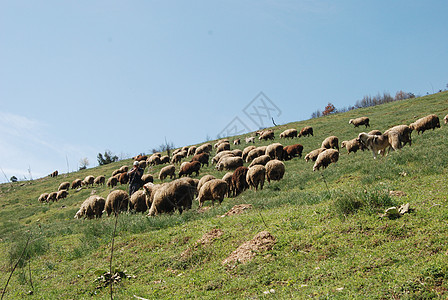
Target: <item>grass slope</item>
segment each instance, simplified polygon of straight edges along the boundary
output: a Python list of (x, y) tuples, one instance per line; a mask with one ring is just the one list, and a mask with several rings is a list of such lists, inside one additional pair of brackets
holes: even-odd
[[(421, 135), (413, 134), (413, 144), (376, 161), (368, 151), (348, 155), (343, 148), (338, 162), (321, 172), (312, 172), (312, 164), (298, 158), (286, 162), (286, 173), (283, 181), (266, 184), (262, 191), (247, 191), (235, 198), (225, 199), (223, 203), (199, 214), (196, 202), (191, 211), (149, 218), (141, 214), (124, 214), (119, 216), (115, 244), (114, 267), (136, 277), (113, 285), (116, 299), (131, 299), (135, 295), (149, 299), (197, 298), (212, 299), (217, 298), (311, 298), (395, 299), (447, 298), (448, 294), (448, 216), (446, 183), (448, 178), (447, 125), (439, 129), (428, 131)], [(110, 298), (109, 288), (98, 288), (97, 271), (108, 271), (114, 218), (104, 217), (98, 220), (73, 220), (74, 215), (82, 202), (94, 190), (105, 198), (110, 190), (106, 187), (85, 188), (78, 192), (70, 190), (70, 196), (56, 203), (42, 204), (36, 200), (42, 192), (56, 191), (60, 183), (91, 175), (105, 175), (107, 179), (115, 168), (132, 163), (128, 160), (51, 178), (44, 178), (28, 182), (0, 185), (0, 282), (3, 287), (30, 234), (31, 241), (26, 253), (27, 261), (19, 265), (6, 291), (6, 298), (54, 299)], [(275, 127), (276, 138), (286, 128), (301, 128), (306, 125), (314, 127), (315, 136), (285, 141), (276, 139), (284, 145), (302, 143), (305, 153), (319, 147), (322, 140), (329, 135), (337, 135), (340, 141), (351, 139), (364, 130), (348, 124), (348, 119), (364, 115), (370, 117), (372, 129), (384, 130), (398, 124), (409, 124), (418, 118), (434, 112), (441, 120), (448, 112), (448, 92), (416, 98)], [(222, 265), (222, 261), (239, 246), (264, 230), (268, 231), (277, 239), (274, 249), (258, 255), (250, 262), (229, 268)], [(379, 218), (386, 207), (409, 203), (413, 211), (397, 219)], [(209, 245), (194, 245), (205, 234), (216, 227), (225, 233)], [(236, 204), (252, 204), (254, 208), (241, 215), (218, 218)], [(217, 171), (211, 166), (201, 170), (201, 175), (210, 174), (221, 177), (226, 173)], [(402, 191), (407, 195), (400, 197), (388, 196), (390, 190)], [(150, 174), (157, 175), (161, 165), (149, 169)], [(269, 142), (256, 142), (263, 146)]]

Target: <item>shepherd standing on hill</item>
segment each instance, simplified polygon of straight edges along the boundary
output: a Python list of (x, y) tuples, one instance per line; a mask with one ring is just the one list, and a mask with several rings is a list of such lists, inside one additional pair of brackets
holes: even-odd
[(141, 178), (144, 172), (144, 170), (143, 169), (139, 167), (139, 163), (140, 162), (136, 161), (133, 164), (133, 168), (128, 172), (129, 178), (129, 194), (130, 196), (135, 192), (142, 186), (142, 182)]

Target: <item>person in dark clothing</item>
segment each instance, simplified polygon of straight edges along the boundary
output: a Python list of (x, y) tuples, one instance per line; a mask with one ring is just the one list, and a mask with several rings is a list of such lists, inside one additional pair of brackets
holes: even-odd
[(133, 168), (128, 172), (129, 178), (129, 194), (130, 196), (135, 192), (142, 186), (142, 182), (141, 178), (144, 172), (144, 170), (143, 169), (139, 167), (139, 162), (135, 161), (133, 165)]

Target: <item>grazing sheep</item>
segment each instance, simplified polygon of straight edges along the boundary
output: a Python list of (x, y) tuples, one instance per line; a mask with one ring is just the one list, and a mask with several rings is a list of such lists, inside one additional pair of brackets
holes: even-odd
[(68, 182), (63, 182), (59, 185), (58, 190), (58, 191), (65, 190), (69, 190), (70, 186), (70, 183)]
[(94, 183), (98, 185), (104, 185), (105, 183), (105, 176), (101, 175), (99, 176), (98, 176), (94, 179)]
[(246, 144), (251, 143), (255, 143), (255, 137), (246, 137), (245, 140)]
[(85, 186), (92, 185), (93, 187), (95, 177), (91, 175), (87, 175), (89, 176), (86, 176), (84, 180), (82, 181), (82, 185), (87, 185)]
[(205, 182), (209, 181), (213, 179), (218, 179), (215, 176), (211, 175), (204, 175), (199, 181), (197, 186), (197, 190), (199, 191)]
[(296, 138), (298, 135), (298, 133), (296, 129), (287, 129), (281, 133), (280, 134), (280, 138)]
[(128, 211), (129, 195), (126, 191), (120, 190), (112, 190), (108, 195), (106, 199), (105, 206), (105, 212), (106, 210), (108, 217), (112, 213), (117, 214), (121, 211)]
[(74, 189), (81, 187), (82, 183), (82, 180), (80, 179), (77, 179), (73, 180), (73, 181), (71, 185), (71, 188)]
[(230, 150), (230, 143), (226, 142), (222, 142), (224, 143), (220, 143), (216, 149), (216, 153), (222, 152), (223, 151)]
[(48, 176), (53, 177), (57, 177), (58, 175), (58, 171), (57, 170), (53, 172)]
[(224, 150), (226, 151), (222, 151), (216, 154), (212, 159), (212, 163), (216, 164), (217, 163), (218, 163), (221, 158), (225, 156), (235, 156), (232, 151), (228, 150)]
[[(397, 125), (385, 131), (384, 135), (390, 136), (389, 141), (389, 143), (394, 146), (392, 147), (395, 149), (399, 149), (401, 148), (408, 143), (410, 147), (412, 142), (411, 135), (412, 131), (410, 127), (406, 125)], [(393, 133), (396, 133), (397, 135), (398, 140), (394, 143)]]
[(163, 155), (165, 156), (161, 156), (160, 159), (160, 164), (166, 164), (170, 162), (170, 157), (167, 155)]
[(366, 148), (372, 151), (375, 160), (376, 158), (376, 154), (380, 152), (384, 157), (385, 150), (386, 148), (392, 146), (389, 142), (389, 137), (385, 135), (369, 135), (363, 132), (358, 135), (358, 141), (362, 143)]
[(119, 174), (124, 173), (119, 170), (121, 169), (117, 169), (113, 171), (111, 175), (111, 176), (115, 176)]
[(219, 146), (220, 145), (223, 143), (229, 143), (231, 142), (227, 139), (220, 139), (222, 140), (218, 140), (213, 146), (213, 148), (217, 149)]
[(148, 165), (153, 166), (155, 166), (161, 164), (161, 157), (157, 155), (152, 155), (147, 161)]
[(107, 181), (107, 186), (111, 188), (115, 187), (118, 183), (118, 179), (115, 177), (110, 177)]
[(226, 195), (228, 197), (232, 196), (231, 195), (231, 190), (232, 180), (233, 172), (228, 172), (223, 176), (222, 180), (223, 180), (227, 183), (228, 187)]
[(329, 149), (333, 148), (339, 150), (338, 142), (338, 138), (335, 136), (329, 136), (331, 137), (327, 137), (322, 143), (321, 148), (325, 148)]
[(146, 161), (148, 157), (147, 155), (141, 155), (141, 154), (136, 156), (132, 159), (135, 161), (139, 161), (139, 162), (143, 160), (144, 160)]
[(265, 166), (271, 159), (272, 158), (268, 155), (263, 155), (256, 158), (250, 163), (249, 168), (255, 165), (261, 165)]
[(95, 195), (93, 195), (89, 197), (82, 203), (80, 208), (73, 218), (78, 219), (79, 219), (83, 217), (86, 218), (91, 219), (95, 217), (97, 218), (101, 218), (105, 205), (106, 200), (102, 197)]
[(170, 176), (171, 179), (175, 178), (175, 166), (173, 165), (169, 165), (164, 167), (160, 170), (159, 177), (159, 178), (162, 182), (167, 176)]
[(341, 144), (341, 148), (346, 148), (348, 154), (352, 152), (355, 153), (359, 150), (365, 151), (365, 148), (363, 144), (359, 142), (357, 138), (355, 138), (347, 141), (343, 141)]
[(182, 166), (179, 173), (179, 178), (184, 175), (189, 176), (191, 176), (193, 172), (197, 174), (195, 175), (198, 176), (199, 175), (199, 171), (201, 167), (201, 163), (198, 161), (194, 161), (190, 162), (186, 162), (185, 165)]
[(274, 143), (272, 144), (271, 144), (266, 147), (265, 154), (270, 156), (271, 159), (275, 159), (282, 160), (283, 158), (283, 145), (279, 143)]
[(53, 192), (49, 193), (49, 194), (47, 198), (47, 202), (53, 201), (53, 202), (57, 200), (57, 192)]
[(372, 130), (366, 134), (373, 135), (382, 135), (382, 132), (378, 130)]
[(274, 159), (268, 162), (265, 167), (266, 169), (266, 178), (269, 184), (271, 180), (273, 180), (278, 181), (282, 179), (285, 173), (285, 165), (282, 161)]
[(334, 149), (327, 149), (327, 150), (320, 153), (316, 160), (314, 165), (313, 167), (313, 171), (319, 170), (321, 166), (324, 170), (330, 163), (335, 163), (338, 161), (339, 155), (339, 151), (338, 151)]
[(300, 131), (298, 135), (298, 137), (302, 137), (309, 136), (309, 135), (313, 136), (313, 128), (309, 126), (304, 126), (306, 127), (303, 127)]
[(233, 170), (237, 168), (238, 167), (243, 165), (243, 161), (241, 157), (224, 157), (217, 163), (216, 167), (218, 171), (227, 170)]
[(149, 174), (143, 174), (141, 178), (142, 184), (147, 184), (145, 183), (153, 182), (154, 180), (153, 175)]
[(126, 184), (127, 184), (129, 180), (129, 176), (128, 173), (121, 173), (118, 179), (118, 183), (119, 181), (121, 185)]
[(440, 128), (440, 124), (438, 116), (434, 114), (433, 114), (426, 116), (417, 120), (409, 125), (410, 129), (412, 130), (416, 130), (418, 135), (421, 132), (423, 134), (425, 130)]
[(246, 158), (246, 162), (254, 161), (252, 160), (255, 159), (255, 158), (265, 154), (266, 152), (267, 146), (261, 146), (252, 150), (247, 154)]
[(201, 163), (201, 167), (202, 166), (206, 165), (209, 166), (209, 154), (207, 153), (202, 153), (197, 155), (196, 155), (192, 157), (191, 162), (195, 161), (199, 161)]
[(202, 206), (205, 200), (210, 200), (212, 201), (212, 205), (214, 205), (214, 200), (218, 200), (220, 204), (223, 200), (228, 190), (228, 186), (227, 182), (221, 179), (213, 179), (209, 181), (208, 181), (203, 185), (199, 191), (198, 197), (199, 207), (203, 207)]
[(192, 146), (190, 147), (189, 148), (187, 154), (187, 156), (191, 156), (194, 155), (197, 149), (197, 148), (196, 146)]
[(49, 193), (43, 193), (39, 196), (38, 201), (41, 202), (47, 202), (47, 199), (49, 195)]
[(256, 189), (254, 190), (258, 190), (258, 186), (260, 186), (260, 189), (263, 189), (266, 173), (266, 169), (264, 166), (260, 165), (256, 165), (248, 169), (246, 176), (246, 180), (250, 188), (251, 187)]
[(447, 124), (448, 122), (448, 114), (444, 117), (443, 121), (444, 119), (444, 124)]
[(247, 147), (243, 149), (242, 156), (243, 160), (246, 161), (247, 156), (251, 150), (256, 149), (256, 146), (247, 146)]
[(182, 146), (182, 151), (186, 151), (188, 154), (189, 146), (184, 146), (183, 148)]
[(213, 147), (210, 143), (206, 143), (204, 144), (203, 144), (198, 147), (197, 148), (195, 152), (195, 155), (198, 154), (206, 152), (206, 153), (210, 153), (213, 148)]
[(242, 192), (249, 188), (249, 186), (246, 180), (247, 173), (249, 169), (250, 168), (242, 166), (237, 168), (234, 172), (232, 176), (231, 187), (232, 192), (235, 197), (237, 196)]
[(238, 138), (234, 140), (233, 143), (235, 145), (240, 145), (241, 144), (241, 140), (242, 139)]
[(182, 153), (180, 152), (175, 154), (174, 154), (171, 160), (171, 163), (174, 164), (179, 164), (184, 157)]
[(146, 192), (151, 194), (149, 202), (152, 202), (149, 211), (148, 216), (153, 216), (159, 213), (166, 212), (172, 212), (176, 209), (178, 209), (180, 214), (181, 214), (183, 210), (191, 208), (193, 198), (194, 198), (196, 188), (186, 180), (178, 179), (171, 182), (160, 185), (155, 185), (151, 187), (144, 186)]
[(61, 199), (65, 198), (69, 195), (68, 194), (67, 190), (61, 190), (57, 192), (56, 199), (58, 202)]
[(243, 150), (238, 149), (235, 149), (230, 152), (233, 153), (235, 157), (236, 156), (242, 157), (243, 152), (241, 151)]
[(129, 209), (138, 212), (145, 212), (148, 208), (146, 204), (146, 198), (144, 190), (138, 190), (131, 195), (129, 203)]
[(199, 183), (199, 179), (194, 179), (190, 177), (182, 177), (184, 178), (179, 178), (178, 181), (186, 182), (187, 183), (191, 185), (193, 189), (193, 191), (196, 196), (198, 192), (197, 188)]
[(259, 137), (259, 140), (274, 140), (275, 136), (274, 135), (274, 131), (272, 130), (268, 130), (264, 131)]
[(289, 160), (297, 156), (302, 157), (303, 147), (303, 145), (299, 144), (295, 144), (293, 145), (289, 145), (284, 147), (283, 150), (283, 159), (285, 160)]
[(181, 152), (183, 150), (180, 148), (176, 149), (172, 152), (172, 154), (173, 156)]
[(369, 118), (367, 117), (358, 117), (360, 118), (351, 119), (349, 120), (349, 124), (353, 124), (355, 128), (361, 125), (365, 125), (366, 129), (368, 127), (370, 127), (369, 120)]
[(318, 148), (308, 153), (305, 157), (305, 161), (308, 162), (309, 160), (316, 161), (317, 158), (319, 154), (328, 149), (326, 148)]
[(125, 165), (123, 167), (122, 165), (119, 169), (120, 173), (125, 173), (129, 171), (129, 167)]

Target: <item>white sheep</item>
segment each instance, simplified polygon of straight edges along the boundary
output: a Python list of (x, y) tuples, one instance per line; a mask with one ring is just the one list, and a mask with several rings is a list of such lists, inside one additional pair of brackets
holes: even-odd
[(317, 158), (313, 167), (313, 171), (319, 170), (321, 166), (325, 169), (330, 163), (335, 163), (338, 161), (339, 155), (339, 151), (338, 151), (334, 149), (328, 149), (325, 151), (321, 152)]

